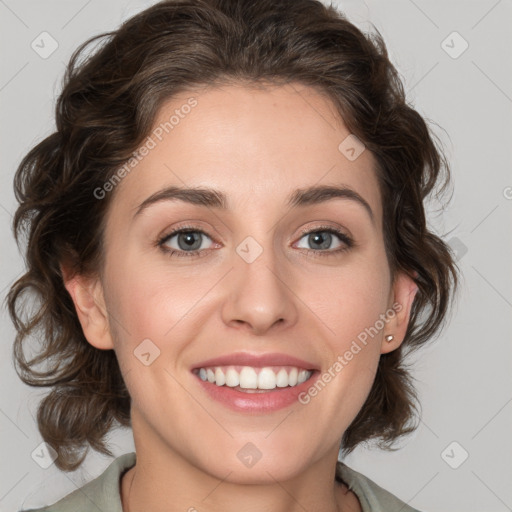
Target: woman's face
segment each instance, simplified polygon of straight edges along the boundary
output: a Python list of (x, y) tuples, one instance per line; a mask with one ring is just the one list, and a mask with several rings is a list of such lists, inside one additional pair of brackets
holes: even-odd
[[(81, 325), (90, 343), (101, 349), (114, 348), (132, 400), (132, 422), (137, 447), (154, 457), (177, 457), (218, 478), (236, 481), (264, 482), (288, 478), (326, 459), (336, 460), (341, 436), (360, 410), (372, 386), (380, 354), (397, 348), (404, 336), (414, 285), (404, 275), (392, 284), (384, 246), (381, 202), (373, 155), (352, 138), (328, 101), (312, 89), (297, 84), (260, 90), (235, 85), (176, 96), (162, 107), (140, 160), (118, 184), (106, 219), (105, 240), (105, 265), (94, 293), (107, 312), (106, 332), (98, 336), (97, 319)], [(200, 189), (207, 192), (193, 194), (178, 189)], [(387, 333), (396, 336), (390, 344), (383, 340)], [(189, 234), (171, 234), (185, 227)], [(308, 376), (306, 383), (292, 385)]]

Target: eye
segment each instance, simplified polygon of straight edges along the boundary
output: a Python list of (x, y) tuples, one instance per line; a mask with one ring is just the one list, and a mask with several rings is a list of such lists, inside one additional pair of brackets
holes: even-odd
[(184, 227), (173, 231), (160, 239), (157, 244), (164, 252), (177, 256), (193, 256), (199, 254), (203, 249), (207, 249), (204, 244), (205, 238), (212, 240), (208, 235), (199, 229), (188, 227)]
[[(212, 248), (204, 245), (205, 239), (213, 241), (206, 233), (199, 229), (192, 226), (186, 226), (175, 230), (165, 235), (158, 240), (156, 245), (164, 252), (170, 256), (186, 257), (203, 256), (208, 254), (207, 248)], [(354, 246), (355, 244), (351, 237), (331, 226), (326, 226), (307, 231), (303, 231), (301, 239), (304, 239), (306, 244), (309, 244), (312, 248), (299, 245), (297, 247), (317, 256), (331, 256), (348, 250)], [(333, 242), (336, 243), (336, 238), (338, 241), (336, 246), (332, 247)]]
[[(304, 232), (301, 240), (305, 238), (305, 243), (310, 245), (310, 247), (298, 245), (299, 248), (305, 249), (309, 252), (313, 252), (326, 256), (345, 251), (353, 247), (354, 243), (350, 237), (344, 233), (330, 226), (328, 227), (323, 227)], [(338, 240), (338, 245), (332, 247), (333, 242), (336, 243), (336, 237)]]

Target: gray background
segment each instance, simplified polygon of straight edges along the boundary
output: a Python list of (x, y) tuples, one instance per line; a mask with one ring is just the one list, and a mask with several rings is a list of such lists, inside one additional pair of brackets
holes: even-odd
[[(510, 58), (512, 9), (511, 0), (454, 1), (386, 0), (336, 2), (355, 24), (367, 31), (373, 23), (383, 35), (393, 60), (402, 75), (409, 98), (422, 115), (442, 126), (436, 130), (446, 144), (455, 183), (453, 199), (448, 209), (439, 212), (437, 204), (431, 204), (431, 224), (457, 251), (463, 278), (461, 292), (449, 324), (439, 339), (415, 357), (415, 375), (423, 407), (422, 423), (416, 433), (401, 442), (402, 450), (392, 453), (360, 447), (345, 462), (422, 511), (500, 512), (512, 509), (512, 420), (511, 323), (512, 293), (510, 265), (511, 243), (512, 176), (510, 172), (512, 136), (512, 62)], [(37, 142), (53, 131), (53, 104), (59, 91), (64, 67), (73, 50), (91, 35), (116, 28), (122, 20), (154, 2), (147, 1), (53, 0), (0, 0), (1, 73), (0, 77), (1, 139), (0, 233), (1, 253), (0, 291), (2, 296), (22, 270), (22, 262), (10, 232), (11, 217), (16, 205), (12, 191), (12, 174), (23, 155)], [(4, 307), (0, 311), (0, 327), (3, 334), (0, 349), (0, 512), (30, 508), (54, 501), (101, 473), (111, 460), (91, 452), (82, 468), (74, 473), (62, 473), (53, 465), (43, 470), (30, 456), (42, 441), (33, 418), (42, 391), (24, 386), (13, 371), (11, 352), (14, 331)], [(45, 30), (59, 43), (55, 52), (44, 60), (30, 45)], [(133, 450), (131, 431), (115, 431), (111, 445), (116, 455)], [(465, 40), (470, 46), (460, 56)]]

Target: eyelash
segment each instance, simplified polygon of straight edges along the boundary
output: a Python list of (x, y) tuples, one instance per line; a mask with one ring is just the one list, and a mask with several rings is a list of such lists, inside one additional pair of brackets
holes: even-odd
[[(304, 230), (300, 232), (300, 239), (306, 235), (320, 232), (324, 233), (326, 232), (337, 236), (346, 246), (333, 250), (327, 250), (301, 249), (309, 253), (314, 253), (314, 257), (322, 257), (331, 256), (335, 254), (340, 254), (349, 250), (356, 245), (353, 239), (344, 233), (330, 226), (320, 226), (310, 230)], [(189, 251), (184, 251), (173, 249), (167, 249), (164, 244), (177, 234), (194, 232), (200, 233), (213, 240), (209, 235), (202, 230), (192, 226), (183, 226), (162, 237), (157, 240), (156, 245), (165, 253), (171, 257), (194, 257), (196, 256), (201, 257), (206, 254), (206, 250), (200, 249)]]

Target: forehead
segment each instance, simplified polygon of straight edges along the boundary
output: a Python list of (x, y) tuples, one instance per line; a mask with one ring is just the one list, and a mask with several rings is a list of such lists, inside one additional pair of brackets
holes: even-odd
[(361, 149), (330, 101), (314, 89), (300, 84), (259, 87), (243, 85), (228, 85), (183, 92), (167, 101), (160, 107), (152, 129), (143, 145), (151, 146), (127, 177), (122, 180), (118, 191), (126, 208), (134, 209), (150, 195), (168, 186), (193, 187), (209, 187), (224, 191), (228, 199), (228, 209), (254, 200), (262, 207), (271, 207), (276, 203), (283, 205), (283, 199), (296, 189), (316, 185), (343, 185), (352, 188), (371, 204), (378, 221), (381, 215), (380, 196), (375, 171), (375, 160), (370, 151), (365, 150), (354, 160), (354, 152), (345, 152), (352, 145), (357, 152)]

